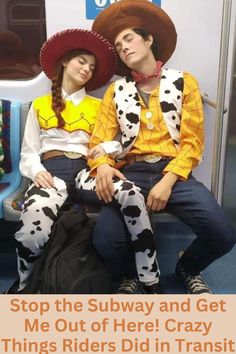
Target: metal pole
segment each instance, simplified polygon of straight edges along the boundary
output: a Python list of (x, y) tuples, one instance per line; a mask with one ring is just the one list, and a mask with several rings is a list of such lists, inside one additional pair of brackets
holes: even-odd
[(225, 90), (226, 84), (227, 68), (228, 54), (229, 40), (230, 28), (231, 10), (232, 0), (224, 0), (223, 5), (222, 23), (221, 40), (220, 54), (219, 65), (219, 73), (217, 93), (217, 99), (215, 131), (214, 137), (213, 158), (211, 185), (211, 189), (215, 197), (221, 205), (222, 196), (219, 193), (220, 163), (221, 161), (222, 143), (223, 121), (224, 110)]

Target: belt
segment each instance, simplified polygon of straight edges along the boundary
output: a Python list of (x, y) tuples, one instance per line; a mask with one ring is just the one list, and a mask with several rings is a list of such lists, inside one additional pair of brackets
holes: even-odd
[(75, 152), (69, 152), (57, 150), (51, 150), (46, 152), (41, 155), (41, 159), (42, 161), (55, 157), (60, 156), (64, 156), (70, 159), (78, 159), (80, 158), (86, 160), (86, 157), (82, 154)]
[(150, 163), (155, 163), (162, 160), (166, 160), (169, 158), (165, 156), (160, 156), (152, 154), (143, 154), (141, 155), (130, 155), (126, 156), (126, 160), (127, 164), (134, 164), (132, 163), (137, 162), (144, 161)]

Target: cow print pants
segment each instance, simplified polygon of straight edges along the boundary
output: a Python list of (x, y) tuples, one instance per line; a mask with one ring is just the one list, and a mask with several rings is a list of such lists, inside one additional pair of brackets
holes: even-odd
[[(40, 256), (49, 239), (52, 226), (57, 216), (59, 208), (63, 205), (68, 196), (66, 184), (61, 178), (54, 177), (55, 188), (38, 188), (32, 183), (26, 192), (25, 197), (26, 197), (21, 217), (22, 226), (19, 231), (15, 234), (18, 270), (20, 281), (19, 290), (23, 289), (27, 284), (35, 262)], [(156, 248), (152, 230), (142, 194), (140, 193), (140, 189), (131, 182), (118, 180), (114, 183), (115, 189), (115, 199), (124, 217), (124, 220), (131, 236), (131, 240), (135, 251), (135, 256), (137, 271), (140, 281), (150, 285), (158, 281), (160, 272), (156, 258)], [(88, 177), (88, 173), (82, 170), (82, 173), (77, 176), (77, 187), (91, 190), (95, 190), (95, 179)], [(63, 169), (67, 161), (63, 160)], [(78, 181), (81, 175), (81, 183)], [(46, 167), (50, 170), (49, 166)]]
[[(117, 179), (113, 182), (115, 191), (114, 197), (123, 216), (130, 235), (131, 235), (131, 242), (134, 248), (137, 273), (140, 281), (148, 285), (151, 285), (159, 281), (160, 273), (156, 256), (156, 247), (153, 233), (146, 207), (144, 197), (140, 192), (140, 188), (136, 186), (130, 181), (126, 180), (124, 181)], [(81, 170), (76, 178), (76, 186), (78, 189), (95, 190), (95, 178), (90, 176), (88, 170)]]
[(58, 210), (68, 197), (66, 183), (61, 179), (54, 177), (54, 188), (38, 188), (32, 183), (26, 192), (25, 197), (26, 197), (23, 210), (21, 216), (22, 228), (15, 234), (18, 270), (20, 281), (19, 290), (21, 290), (27, 285), (29, 277), (32, 272), (34, 263), (39, 257), (49, 238), (51, 232), (51, 228), (57, 216)]

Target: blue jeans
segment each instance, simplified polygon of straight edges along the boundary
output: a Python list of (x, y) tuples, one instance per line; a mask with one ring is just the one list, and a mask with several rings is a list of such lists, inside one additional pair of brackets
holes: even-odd
[(55, 176), (63, 180), (67, 183), (74, 183), (75, 176), (77, 175), (78, 171), (79, 171), (87, 167), (86, 160), (82, 159), (70, 159), (66, 157), (62, 156), (58, 156), (46, 160), (42, 162), (44, 166), (47, 170), (49, 172), (54, 176)]
[[(205, 186), (190, 175), (187, 181), (177, 181), (172, 190), (172, 193), (165, 210), (177, 216), (181, 219), (192, 229), (196, 236), (194, 240), (186, 250), (182, 259), (184, 268), (192, 275), (198, 274), (216, 259), (222, 256), (230, 251), (236, 242), (236, 232), (230, 221), (222, 209), (217, 203), (213, 196)], [(127, 231), (125, 227), (120, 214), (114, 207), (110, 206), (103, 207), (99, 215), (94, 233), (94, 243), (97, 249), (110, 265), (114, 273), (121, 276), (133, 270), (132, 251), (126, 237)], [(169, 161), (164, 160), (156, 163), (138, 162), (126, 166), (121, 170), (127, 178), (141, 188), (142, 195), (146, 198), (150, 190), (163, 176), (162, 172)]]

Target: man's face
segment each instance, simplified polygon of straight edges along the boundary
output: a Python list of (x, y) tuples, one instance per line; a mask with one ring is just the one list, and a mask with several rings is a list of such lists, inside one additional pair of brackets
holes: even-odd
[(138, 34), (131, 29), (126, 29), (119, 33), (115, 40), (114, 44), (117, 52), (120, 58), (126, 65), (132, 69), (134, 68), (150, 55), (151, 52), (150, 47), (152, 43), (152, 37), (146, 41)]

